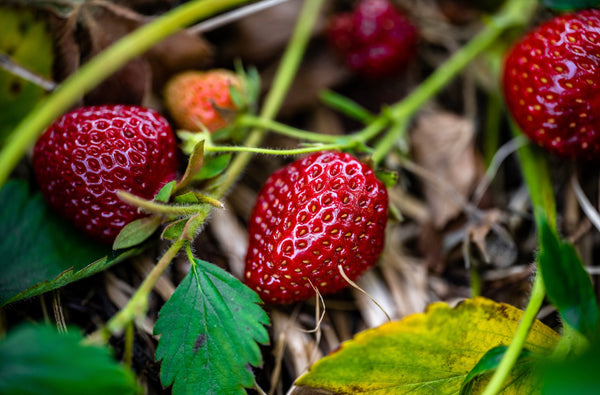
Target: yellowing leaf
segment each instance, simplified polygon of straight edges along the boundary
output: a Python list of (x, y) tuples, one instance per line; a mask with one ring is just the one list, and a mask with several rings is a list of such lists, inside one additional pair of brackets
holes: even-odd
[[(468, 299), (453, 308), (444, 303), (435, 303), (429, 306), (425, 313), (410, 315), (399, 321), (392, 322), (357, 334), (352, 340), (345, 342), (339, 350), (322, 359), (312, 366), (309, 372), (298, 379), (295, 385), (345, 394), (367, 393), (372, 394), (404, 393), (419, 394), (457, 394), (464, 379), (487, 351), (494, 347), (510, 344), (523, 312), (509, 305), (497, 303), (484, 298)], [(559, 334), (537, 320), (533, 326), (525, 345), (526, 349), (537, 354), (549, 354), (559, 339)], [(509, 380), (503, 394), (531, 393), (535, 384), (529, 369), (515, 369), (515, 373)], [(486, 379), (477, 382), (476, 389), (484, 388)]]

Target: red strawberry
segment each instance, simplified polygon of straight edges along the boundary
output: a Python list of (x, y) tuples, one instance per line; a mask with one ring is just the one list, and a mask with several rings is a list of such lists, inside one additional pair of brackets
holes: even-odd
[(510, 52), (506, 60), (504, 72), (503, 87), (506, 102), (513, 117), (524, 133), (533, 141), (551, 152), (566, 158), (598, 159), (600, 154), (600, 10), (586, 10), (556, 17), (541, 25), (521, 39)]
[(191, 131), (202, 131), (203, 127), (212, 132), (226, 126), (229, 122), (223, 115), (223, 110), (235, 111), (236, 107), (230, 94), (230, 86), (240, 89), (242, 85), (239, 77), (231, 71), (223, 69), (217, 69), (204, 72), (196, 71), (189, 71), (178, 74), (167, 83), (165, 90), (165, 103), (171, 115), (179, 127)]
[(64, 115), (55, 121), (38, 140), (34, 148), (33, 159), (34, 171), (42, 193), (52, 208), (77, 227), (96, 239), (110, 244), (125, 224), (142, 216), (137, 209), (122, 202), (116, 195), (116, 191), (124, 190), (150, 200), (162, 186), (175, 178), (178, 165), (176, 140), (167, 121), (154, 110), (126, 105), (107, 105), (80, 108)]
[(371, 169), (348, 154), (337, 152), (314, 153), (281, 169), (270, 176), (260, 191), (249, 222), (250, 241), (246, 258), (245, 279), (248, 286), (256, 291), (264, 301), (274, 303), (289, 303), (308, 299), (315, 294), (311, 282), (322, 294), (335, 292), (349, 285), (339, 273), (338, 265), (342, 266), (346, 275), (353, 280), (376, 263), (384, 245), (384, 233), (387, 220), (388, 198), (386, 188), (375, 176)]
[(345, 61), (350, 68), (359, 74), (374, 78), (382, 78), (391, 76), (403, 70), (416, 54), (417, 30), (407, 17), (400, 12), (387, 0), (361, 0), (353, 12), (339, 14), (332, 17), (327, 28), (327, 36), (332, 45)]

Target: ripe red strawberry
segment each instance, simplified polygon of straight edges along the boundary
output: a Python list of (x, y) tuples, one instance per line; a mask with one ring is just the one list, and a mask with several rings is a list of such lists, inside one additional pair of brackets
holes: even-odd
[(533, 141), (548, 150), (564, 158), (598, 159), (600, 154), (600, 10), (586, 10), (556, 17), (541, 25), (521, 39), (510, 52), (505, 63), (503, 86), (506, 103), (513, 117), (524, 133)]
[(230, 122), (222, 115), (223, 110), (237, 110), (230, 94), (230, 86), (240, 89), (242, 85), (239, 77), (231, 71), (223, 69), (216, 69), (204, 72), (198, 71), (187, 71), (174, 76), (167, 84), (165, 90), (165, 103), (171, 115), (179, 127), (191, 131), (200, 131), (205, 128), (212, 132), (226, 126)]
[(34, 147), (33, 160), (34, 171), (42, 193), (52, 208), (80, 229), (95, 239), (108, 243), (112, 242), (118, 233), (128, 222), (143, 216), (135, 208), (121, 201), (115, 193), (119, 190), (124, 190), (146, 199), (151, 199), (163, 185), (175, 178), (178, 165), (176, 140), (167, 121), (154, 110), (129, 105), (106, 105), (80, 108), (64, 115), (56, 120), (39, 139)]
[(373, 78), (382, 78), (394, 75), (403, 70), (414, 57), (416, 52), (417, 36), (417, 29), (404, 14), (399, 11), (387, 0), (361, 0), (352, 12), (338, 14), (332, 17), (327, 28), (327, 36), (334, 49), (339, 53), (349, 67), (359, 74)]
[(257, 292), (266, 303), (288, 303), (305, 300), (315, 295), (311, 282), (322, 294), (335, 292), (349, 285), (339, 273), (338, 265), (342, 266), (346, 275), (353, 280), (376, 263), (384, 245), (384, 233), (387, 220), (388, 198), (386, 188), (375, 176), (371, 169), (348, 154), (337, 152), (314, 153), (279, 170), (269, 177), (260, 191), (249, 222), (250, 241), (246, 258), (245, 277), (246, 284)]

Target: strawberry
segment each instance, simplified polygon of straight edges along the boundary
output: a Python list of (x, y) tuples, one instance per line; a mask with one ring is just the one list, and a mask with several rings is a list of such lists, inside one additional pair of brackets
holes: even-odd
[(175, 178), (178, 165), (176, 141), (168, 122), (154, 110), (128, 105), (107, 105), (80, 108), (64, 115), (51, 124), (35, 145), (33, 155), (34, 171), (42, 193), (53, 209), (91, 237), (106, 243), (111, 243), (122, 228), (129, 222), (142, 216), (135, 208), (121, 201), (115, 193), (119, 190), (124, 190), (146, 199), (152, 199), (162, 186)]
[(251, 215), (248, 228), (250, 236), (245, 268), (245, 283), (258, 293), (264, 301), (272, 303), (289, 303), (308, 299), (315, 294), (314, 285), (322, 294), (335, 292), (347, 286), (347, 281), (340, 275), (338, 264), (342, 267), (346, 275), (353, 280), (376, 263), (384, 244), (384, 235), (387, 219), (388, 197), (386, 188), (375, 176), (372, 170), (349, 154), (338, 152), (320, 152), (297, 161), (277, 171), (268, 178), (258, 195), (256, 204)]
[(206, 72), (196, 71), (187, 71), (174, 76), (167, 84), (165, 90), (165, 103), (171, 115), (179, 127), (191, 131), (202, 131), (205, 127), (210, 133), (224, 127), (230, 122), (224, 115), (226, 111), (234, 112), (237, 108), (230, 94), (230, 87), (240, 90), (242, 85), (240, 78), (231, 71), (223, 69), (215, 69)]
[(336, 51), (345, 61), (348, 66), (357, 73), (372, 78), (383, 78), (391, 76), (403, 70), (416, 55), (417, 30), (407, 17), (398, 10), (387, 0), (361, 0), (353, 11), (338, 14), (331, 17), (326, 30), (328, 40)]
[(506, 58), (503, 77), (503, 89), (507, 105), (514, 119), (522, 130), (531, 140), (554, 154), (565, 158), (598, 159), (600, 152), (600, 81), (600, 10), (586, 10), (575, 13), (565, 14), (551, 19), (524, 36), (511, 50)]

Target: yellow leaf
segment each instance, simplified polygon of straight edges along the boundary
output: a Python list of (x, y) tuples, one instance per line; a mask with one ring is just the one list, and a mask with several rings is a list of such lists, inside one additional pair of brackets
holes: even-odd
[[(510, 343), (523, 313), (517, 308), (482, 298), (464, 300), (454, 309), (444, 303), (432, 303), (424, 313), (410, 315), (399, 321), (388, 323), (360, 333), (351, 340), (344, 343), (339, 350), (325, 357), (312, 366), (309, 372), (298, 379), (295, 385), (345, 394), (365, 393), (372, 394), (457, 394), (464, 379), (485, 353), (492, 348)], [(559, 334), (538, 321), (533, 325), (524, 347), (535, 354), (549, 354), (559, 339)], [(503, 394), (522, 393), (523, 389), (535, 390), (535, 383), (527, 369), (516, 369), (514, 375), (509, 380)], [(480, 391), (485, 385), (485, 380), (479, 380), (474, 388)]]

